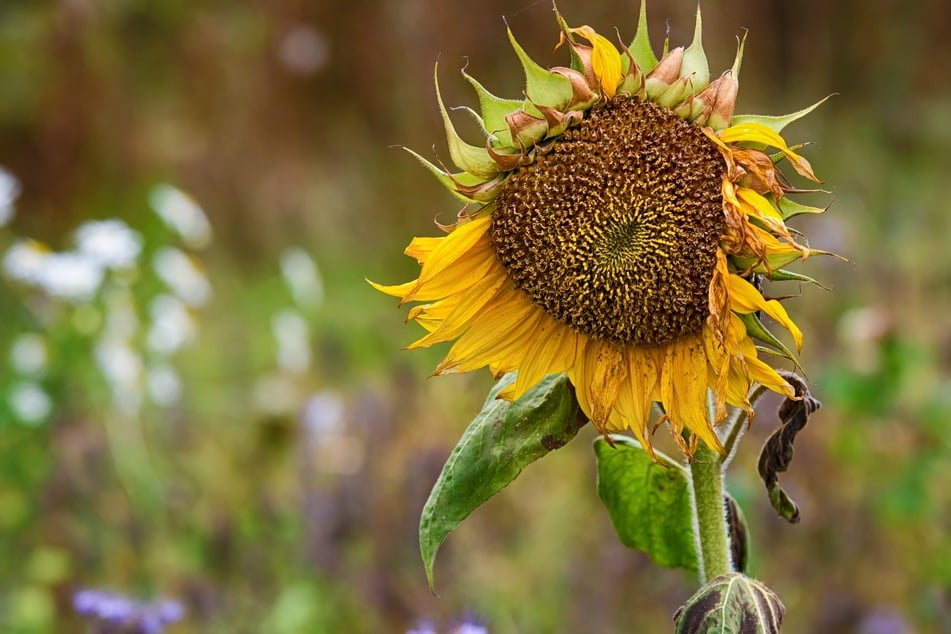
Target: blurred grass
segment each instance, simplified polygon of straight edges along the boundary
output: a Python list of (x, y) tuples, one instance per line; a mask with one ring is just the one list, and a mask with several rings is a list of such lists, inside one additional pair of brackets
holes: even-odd
[[(399, 253), (412, 235), (433, 234), (432, 218), (452, 218), (457, 206), (395, 143), (444, 154), (430, 68), (440, 52), (447, 101), (473, 103), (453, 69), (469, 54), (471, 72), (502, 95), (522, 90), (500, 18), (504, 14), (526, 49), (549, 65), (557, 31), (547, 3), (489, 1), (475, 9), (461, 2), (232, 3), (162, 1), (144, 6), (134, 2), (3, 3), (0, 8), (0, 161), (24, 186), (2, 246), (24, 235), (64, 249), (75, 226), (89, 218), (119, 217), (154, 241), (167, 241), (148, 212), (148, 191), (168, 181), (193, 194), (211, 218), (216, 240), (201, 253), (216, 295), (200, 316), (201, 338), (172, 359), (184, 386), (181, 403), (163, 408), (146, 403), (135, 417), (117, 412), (94, 360), (92, 339), (77, 333), (70, 308), (50, 316), (33, 293), (7, 282), (0, 301), (3, 352), (22, 331), (42, 331), (53, 356), (43, 383), (57, 406), (49, 422), (33, 428), (16, 422), (7, 407), (0, 422), (0, 562), (0, 630), (24, 634), (81, 630), (69, 597), (79, 587), (107, 587), (139, 597), (174, 596), (188, 604), (189, 616), (172, 632), (402, 632), (419, 616), (447, 622), (469, 610), (485, 616), (493, 633), (664, 631), (694, 582), (677, 571), (660, 570), (618, 545), (595, 493), (591, 432), (533, 467), (451, 536), (436, 566), (439, 600), (428, 594), (416, 545), (416, 520), (440, 466), (491, 384), (487, 373), (426, 380), (444, 350), (398, 351), (416, 335), (392, 302), (372, 291), (362, 278), (391, 282), (412, 278), (415, 265)], [(941, 2), (704, 2), (705, 46), (716, 69), (732, 62), (734, 34), (750, 27), (739, 111), (789, 112), (836, 91), (837, 97), (790, 131), (791, 140), (818, 142), (805, 152), (833, 194), (830, 212), (799, 224), (816, 247), (842, 252), (851, 263), (816, 258), (801, 268), (836, 291), (808, 288), (789, 307), (808, 335), (803, 360), (823, 407), (802, 436), (784, 485), (803, 508), (803, 523), (789, 527), (773, 516), (755, 474), (756, 451), (774, 423), (768, 403), (746, 437), (730, 481), (753, 527), (754, 571), (787, 603), (787, 632), (938, 632), (950, 630), (951, 382), (949, 207), (943, 183), (948, 163), (951, 87), (934, 62), (949, 58), (949, 8)], [(277, 265), (281, 250), (294, 244), (311, 252), (322, 274), (325, 303), (308, 315), (313, 363), (302, 375), (279, 370), (271, 316), (293, 304)], [(632, 35), (635, 8), (606, 2), (559, 3), (568, 21)], [(686, 41), (692, 31), (693, 4), (655, 1), (649, 6), (655, 39), (669, 16), (672, 42)], [(300, 410), (315, 393), (340, 400), (343, 425), (315, 431), (301, 421)], [(136, 285), (140, 312), (159, 287), (145, 279)]]

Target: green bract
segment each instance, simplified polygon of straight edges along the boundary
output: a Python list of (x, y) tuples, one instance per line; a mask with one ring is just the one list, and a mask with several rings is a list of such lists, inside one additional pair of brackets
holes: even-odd
[(659, 61), (654, 54), (648, 37), (645, 4), (642, 3), (636, 35), (630, 46), (618, 49), (588, 26), (570, 28), (556, 9), (556, 19), (562, 30), (562, 43), (567, 43), (571, 56), (570, 67), (544, 68), (530, 58), (509, 29), (508, 36), (525, 76), (525, 99), (498, 98), (463, 70), (462, 74), (475, 90), (479, 101), (479, 111), (464, 107), (476, 120), (485, 137), (483, 144), (465, 142), (458, 134), (443, 101), (436, 79), (437, 100), (444, 123), (452, 163), (462, 171), (453, 172), (444, 166), (435, 164), (412, 152), (454, 195), (467, 202), (487, 202), (492, 200), (507, 173), (532, 162), (537, 152), (570, 127), (577, 125), (589, 110), (600, 107), (616, 96), (648, 100), (670, 109), (690, 122), (720, 130), (730, 125), (738, 86), (737, 76), (742, 52), (741, 45), (734, 66), (711, 83), (708, 63), (701, 42), (702, 21), (698, 10), (693, 44), (668, 51)]
[(756, 122), (777, 131), (812, 111), (824, 100), (797, 112), (785, 116), (733, 115), (744, 41), (740, 42), (734, 64), (711, 83), (708, 62), (702, 44), (702, 19), (698, 8), (693, 42), (687, 47), (678, 47), (668, 51), (666, 41), (662, 58), (658, 60), (650, 44), (646, 15), (646, 2), (642, 2), (635, 37), (629, 46), (618, 49), (588, 26), (570, 28), (556, 9), (555, 15), (562, 32), (560, 44), (567, 43), (570, 51), (570, 67), (545, 68), (533, 61), (508, 29), (508, 37), (525, 75), (525, 99), (507, 99), (496, 96), (463, 70), (462, 74), (478, 95), (479, 111), (463, 106), (476, 120), (485, 137), (484, 143), (472, 144), (463, 140), (457, 132), (442, 98), (436, 77), (437, 100), (445, 128), (451, 162), (462, 171), (453, 172), (441, 164), (436, 165), (410, 150), (453, 194), (465, 202), (484, 203), (491, 201), (508, 172), (533, 162), (537, 152), (569, 128), (579, 124), (587, 112), (618, 96), (651, 101), (671, 110), (687, 121), (719, 131), (739, 122)]

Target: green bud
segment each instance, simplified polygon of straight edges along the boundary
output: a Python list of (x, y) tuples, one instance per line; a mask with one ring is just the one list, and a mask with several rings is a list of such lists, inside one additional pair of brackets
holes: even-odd
[(727, 573), (714, 578), (689, 599), (674, 615), (675, 634), (700, 634), (710, 632), (728, 632), (740, 634), (779, 634), (782, 621), (785, 615), (785, 608), (777, 595), (763, 584), (740, 573)]

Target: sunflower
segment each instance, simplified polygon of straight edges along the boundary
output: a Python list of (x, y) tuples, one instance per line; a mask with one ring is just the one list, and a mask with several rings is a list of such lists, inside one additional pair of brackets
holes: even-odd
[(496, 376), (515, 371), (518, 377), (500, 397), (516, 400), (549, 373), (567, 373), (583, 411), (602, 434), (629, 429), (650, 452), (651, 403), (659, 403), (670, 430), (683, 451), (691, 456), (701, 440), (714, 451), (724, 451), (714, 427), (727, 418), (727, 404), (753, 413), (748, 394), (755, 383), (793, 399), (794, 389), (758, 355), (765, 350), (794, 359), (793, 353), (760, 321), (763, 314), (788, 331), (798, 352), (803, 336), (780, 302), (763, 296), (763, 280), (809, 279), (783, 268), (816, 252), (798, 241), (785, 224), (795, 214), (822, 211), (788, 200), (793, 191), (779, 169), (785, 163), (805, 178), (818, 182), (808, 162), (779, 134), (785, 125), (807, 114), (819, 104), (784, 117), (733, 116), (743, 44), (732, 67), (712, 82), (702, 44), (699, 10), (692, 45), (668, 50), (659, 61), (651, 50), (643, 2), (634, 42), (619, 48), (587, 26), (572, 28), (555, 12), (572, 64), (547, 70), (531, 60), (509, 31), (509, 38), (527, 79), (524, 100), (497, 98), (463, 70), (479, 97), (481, 113), (470, 109), (486, 135), (485, 145), (472, 145), (460, 139), (435, 84), (455, 173), (415, 155), (466, 205), (443, 237), (416, 237), (404, 251), (422, 266), (418, 279), (391, 287), (370, 282), (379, 291), (417, 304), (408, 314), (428, 332), (408, 348), (455, 341), (434, 374), (466, 372), (487, 366)]

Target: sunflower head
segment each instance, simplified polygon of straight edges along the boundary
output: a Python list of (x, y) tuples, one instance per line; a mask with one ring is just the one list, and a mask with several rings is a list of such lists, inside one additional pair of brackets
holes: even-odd
[(478, 96), (480, 112), (473, 111), (485, 140), (475, 145), (459, 137), (437, 87), (437, 101), (444, 123), (454, 172), (415, 155), (465, 206), (445, 236), (415, 238), (405, 251), (422, 265), (419, 277), (405, 284), (372, 286), (405, 302), (418, 301), (409, 314), (428, 332), (410, 348), (455, 341), (436, 374), (488, 368), (497, 375), (517, 371), (517, 378), (500, 396), (515, 400), (550, 373), (568, 373), (583, 411), (602, 433), (629, 429), (650, 451), (651, 405), (658, 402), (675, 439), (689, 455), (701, 439), (714, 450), (723, 450), (715, 429), (730, 405), (752, 411), (748, 394), (754, 382), (793, 398), (793, 389), (758, 354), (765, 349), (795, 361), (794, 353), (760, 321), (763, 314), (787, 330), (797, 351), (803, 337), (779, 301), (763, 294), (763, 280), (810, 280), (784, 267), (815, 252), (792, 235), (785, 222), (794, 215), (822, 211), (787, 198), (793, 192), (780, 169), (784, 163), (803, 177), (818, 183), (810, 165), (781, 136), (782, 129), (817, 106), (784, 117), (734, 116), (743, 46), (741, 41), (734, 65), (712, 81), (702, 43), (699, 10), (692, 44), (653, 55), (643, 3), (634, 41), (617, 46), (588, 26), (570, 27), (556, 10), (560, 47), (568, 48), (570, 65), (546, 69), (534, 62), (508, 32), (525, 76), (525, 99), (498, 98), (463, 71)]

